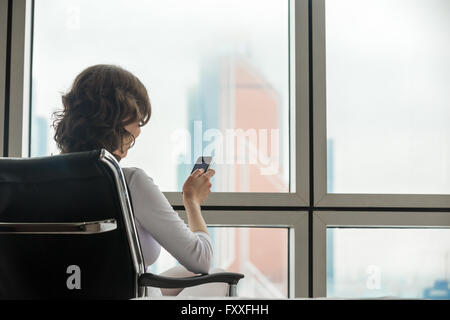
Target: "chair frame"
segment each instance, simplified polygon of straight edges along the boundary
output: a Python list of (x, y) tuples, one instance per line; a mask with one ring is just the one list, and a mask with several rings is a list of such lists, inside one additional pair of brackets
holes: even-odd
[(170, 288), (184, 288), (214, 282), (228, 283), (229, 287), (228, 294), (231, 297), (237, 296), (237, 285), (239, 281), (244, 275), (237, 273), (226, 272), (222, 273), (210, 274), (184, 278), (172, 278), (146, 273), (143, 256), (133, 215), (133, 211), (124, 176), (119, 164), (113, 155), (104, 149), (102, 149), (100, 155), (100, 160), (109, 166), (114, 174), (116, 182), (117, 190), (119, 194), (125, 224), (134, 266), (136, 274), (136, 282), (137, 280), (136, 293), (136, 297), (144, 297), (148, 296), (147, 287)]

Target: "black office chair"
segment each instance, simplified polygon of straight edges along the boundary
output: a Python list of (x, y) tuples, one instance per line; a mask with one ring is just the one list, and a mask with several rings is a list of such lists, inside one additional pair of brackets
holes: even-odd
[(103, 149), (91, 151), (37, 158), (0, 158), (0, 299), (129, 299), (147, 296), (147, 287), (170, 288), (184, 288), (212, 282), (229, 283), (229, 296), (235, 296), (237, 283), (245, 275), (234, 273), (220, 273), (183, 278), (169, 278), (146, 273), (129, 194), (122, 170), (113, 155)]

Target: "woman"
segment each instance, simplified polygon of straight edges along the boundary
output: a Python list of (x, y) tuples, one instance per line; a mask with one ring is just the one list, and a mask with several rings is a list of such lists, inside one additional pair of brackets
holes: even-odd
[[(140, 134), (141, 127), (148, 123), (151, 115), (151, 104), (145, 87), (137, 77), (120, 67), (111, 65), (98, 65), (87, 68), (77, 76), (69, 92), (62, 96), (63, 110), (54, 113), (55, 119), (53, 125), (55, 132), (54, 138), (62, 153), (78, 152), (104, 148), (112, 153), (118, 161), (126, 157), (128, 151)], [(187, 214), (189, 227), (180, 219), (156, 184), (141, 168), (122, 168), (130, 191), (139, 236), (146, 266), (150, 266), (157, 260), (162, 246), (179, 261), (181, 265), (162, 274), (166, 276), (179, 277), (191, 276), (195, 274), (215, 272), (210, 270), (213, 255), (211, 241), (205, 222), (202, 216), (200, 206), (210, 193), (211, 187), (210, 178), (215, 174), (214, 170), (203, 171), (198, 169), (188, 177), (183, 187), (183, 200)], [(199, 287), (183, 289), (182, 295), (226, 295), (226, 284), (208, 284)], [(151, 295), (173, 295), (180, 294), (180, 289), (160, 289), (152, 288)]]

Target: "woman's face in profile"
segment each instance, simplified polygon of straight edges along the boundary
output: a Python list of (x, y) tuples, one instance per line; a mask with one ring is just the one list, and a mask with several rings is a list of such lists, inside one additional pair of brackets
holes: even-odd
[[(127, 131), (130, 133), (137, 139), (140, 134), (141, 130), (140, 126), (139, 125), (139, 120), (135, 122), (130, 124), (124, 127)], [(131, 136), (129, 141), (124, 141), (124, 152), (120, 154), (120, 149), (118, 149), (113, 153), (118, 155), (122, 158), (125, 158), (128, 150), (133, 141), (132, 137)]]

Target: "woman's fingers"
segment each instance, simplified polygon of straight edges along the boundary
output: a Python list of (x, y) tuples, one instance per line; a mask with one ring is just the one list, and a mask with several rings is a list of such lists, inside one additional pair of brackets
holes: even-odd
[(197, 169), (190, 175), (194, 178), (196, 178), (202, 175), (204, 171), (204, 169), (200, 168), (202, 169)]
[(215, 170), (211, 169), (207, 169), (209, 170), (205, 173), (204, 172), (204, 176), (208, 177), (209, 178), (213, 177), (215, 174)]

